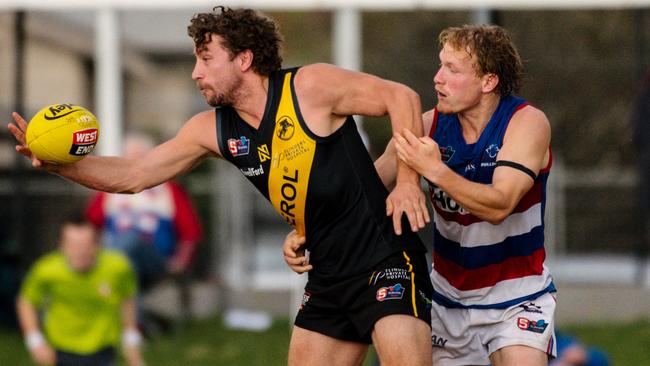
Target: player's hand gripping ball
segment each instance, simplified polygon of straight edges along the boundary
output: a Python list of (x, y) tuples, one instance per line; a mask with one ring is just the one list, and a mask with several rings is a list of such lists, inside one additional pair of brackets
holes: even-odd
[(95, 116), (85, 108), (71, 104), (59, 104), (47, 106), (36, 113), (27, 126), (26, 135), (26, 142), (33, 155), (43, 161), (60, 164), (72, 163), (80, 160), (93, 151), (99, 137), (99, 125)]

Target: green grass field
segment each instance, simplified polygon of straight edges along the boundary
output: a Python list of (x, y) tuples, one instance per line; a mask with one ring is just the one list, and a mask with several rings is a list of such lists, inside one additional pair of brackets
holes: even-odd
[[(145, 349), (145, 357), (149, 366), (211, 366), (215, 365), (252, 366), (261, 366), (286, 365), (286, 352), (288, 348), (290, 333), (289, 321), (285, 319), (276, 320), (268, 331), (258, 333), (229, 330), (224, 327), (220, 318), (216, 317), (208, 320), (196, 321), (168, 336), (161, 336), (147, 343)], [(562, 328), (564, 332), (577, 336), (587, 344), (598, 347), (609, 354), (613, 366), (643, 366), (650, 365), (650, 322), (640, 321), (623, 324), (607, 324), (573, 325)], [(24, 366), (32, 365), (28, 354), (23, 345), (22, 340), (16, 330), (0, 329), (0, 366)]]

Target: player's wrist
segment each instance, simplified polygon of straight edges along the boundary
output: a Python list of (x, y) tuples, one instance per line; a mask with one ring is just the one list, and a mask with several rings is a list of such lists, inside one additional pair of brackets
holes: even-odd
[(30, 351), (35, 349), (41, 346), (46, 344), (46, 341), (44, 336), (41, 332), (37, 330), (33, 330), (25, 334), (24, 339), (25, 344), (26, 346)]
[(123, 347), (137, 347), (141, 346), (142, 342), (142, 335), (137, 329), (133, 328), (128, 328), (123, 331), (122, 336), (122, 343)]
[(423, 177), (432, 183), (437, 184), (443, 179), (442, 177), (445, 173), (445, 168), (448, 168), (444, 163), (440, 162), (441, 163), (434, 163), (429, 165), (427, 169), (423, 173)]
[(411, 183), (418, 184), (420, 176), (417, 171), (416, 171), (404, 163), (400, 161), (400, 166), (398, 169), (396, 177), (396, 183)]

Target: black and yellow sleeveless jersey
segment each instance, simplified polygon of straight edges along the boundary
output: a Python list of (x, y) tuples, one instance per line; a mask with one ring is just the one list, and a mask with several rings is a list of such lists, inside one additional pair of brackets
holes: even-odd
[(277, 212), (300, 233), (305, 234), (311, 262), (315, 268), (310, 272), (310, 281), (330, 281), (361, 273), (391, 254), (403, 250), (421, 252), (425, 250), (418, 236), (408, 230), (409, 225), (403, 225), (403, 235), (397, 236), (394, 232), (391, 218), (385, 215), (385, 202), (388, 192), (382, 183), (366, 150), (352, 117), (348, 118), (341, 128), (328, 137), (319, 137), (308, 129), (302, 117), (292, 81), (298, 68), (277, 71), (270, 76), (267, 102), (261, 124), (255, 129), (242, 120), (232, 107), (217, 107), (217, 132), (219, 147), (223, 157), (235, 165), (273, 205)]

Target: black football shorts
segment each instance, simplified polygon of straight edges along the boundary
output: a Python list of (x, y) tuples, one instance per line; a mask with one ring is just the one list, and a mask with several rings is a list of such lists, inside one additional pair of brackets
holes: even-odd
[(301, 307), (295, 320), (296, 326), (342, 340), (371, 344), (371, 333), (377, 320), (385, 316), (399, 314), (414, 316), (430, 325), (431, 317), (431, 299), (433, 291), (429, 276), (428, 266), (424, 252), (418, 253), (397, 252), (381, 261), (369, 271), (327, 286), (314, 284), (311, 280), (306, 285)]

